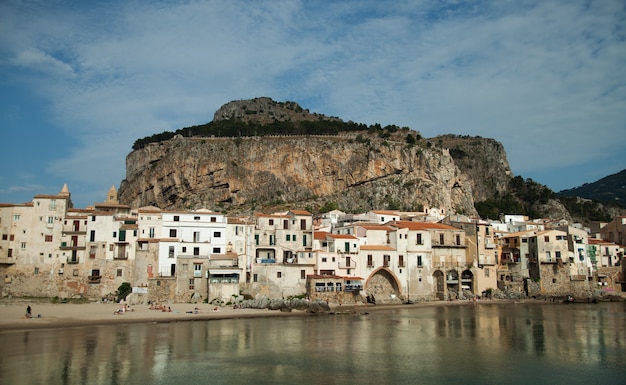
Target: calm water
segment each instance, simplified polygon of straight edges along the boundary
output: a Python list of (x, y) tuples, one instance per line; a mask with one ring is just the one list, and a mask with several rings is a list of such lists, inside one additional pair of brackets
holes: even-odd
[(0, 333), (0, 384), (321, 384), (569, 384), (626, 384), (626, 303), (594, 304), (556, 305), (521, 304), (415, 308), (409, 307), (363, 315), (353, 315), (184, 322), (165, 324), (110, 326), (43, 331)]

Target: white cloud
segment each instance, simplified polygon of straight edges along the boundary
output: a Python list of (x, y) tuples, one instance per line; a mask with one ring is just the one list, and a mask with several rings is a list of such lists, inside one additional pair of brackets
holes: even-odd
[(626, 92), (625, 10), (618, 2), (467, 2), (458, 4), (445, 2), (339, 2), (324, 4), (297, 1), (148, 3), (119, 1), (95, 8), (61, 2), (47, 8), (4, 5), (0, 35), (12, 27), (14, 39), (0, 38), (0, 49), (13, 59), (2, 66), (35, 69), (41, 74), (35, 80), (25, 81), (51, 101), (56, 124), (78, 139), (82, 147), (64, 151), (64, 157), (51, 163), (50, 172), (62, 174), (72, 166), (78, 182), (95, 183), (99, 177), (107, 187), (124, 177), (120, 165), (136, 139), (159, 132), (207, 122), (218, 107), (230, 100), (262, 96), (299, 101), (304, 108), (358, 122), (407, 125), (429, 136), (452, 133), (492, 137), (503, 142), (514, 170), (521, 173), (588, 162), (622, 145), (613, 139), (624, 128)]

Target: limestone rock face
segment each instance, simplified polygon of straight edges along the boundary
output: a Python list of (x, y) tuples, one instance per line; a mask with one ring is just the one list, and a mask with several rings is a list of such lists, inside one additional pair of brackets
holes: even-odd
[(474, 214), (473, 182), (458, 168), (447, 150), (408, 145), (404, 142), (372, 139), (366, 142), (355, 140), (354, 135), (336, 136), (307, 136), (224, 138), (189, 138), (177, 137), (167, 141), (150, 144), (129, 154), (126, 160), (126, 178), (121, 184), (119, 191), (119, 202), (134, 207), (153, 205), (165, 209), (186, 209), (207, 208), (218, 211), (245, 212), (281, 205), (294, 208), (319, 207), (328, 202), (335, 202), (341, 210), (352, 211), (391, 208), (410, 211), (423, 207), (439, 207), (466, 214)]
[(509, 189), (509, 185), (512, 175), (503, 145), (499, 142), (489, 138), (449, 135), (444, 135), (431, 139), (436, 145), (448, 149), (456, 164), (464, 174), (468, 176), (472, 185), (473, 197), (476, 202), (484, 201), (492, 198), (498, 194), (505, 194)]

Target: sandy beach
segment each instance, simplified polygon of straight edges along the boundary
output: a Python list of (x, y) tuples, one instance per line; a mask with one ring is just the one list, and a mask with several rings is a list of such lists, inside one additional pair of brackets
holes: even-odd
[[(21, 299), (0, 302), (0, 333), (23, 330), (77, 327), (116, 324), (164, 322), (179, 322), (199, 320), (208, 320), (246, 318), (298, 316), (310, 316), (311, 314), (304, 311), (281, 312), (277, 310), (257, 309), (234, 309), (230, 307), (218, 307), (219, 311), (214, 311), (215, 306), (207, 304), (171, 304), (171, 312), (150, 309), (150, 305), (137, 305), (120, 315), (115, 314), (116, 310), (121, 309), (122, 305), (113, 303), (91, 303), (81, 304), (63, 303), (31, 302)], [(358, 312), (362, 313), (400, 308), (411, 306), (446, 306), (473, 305), (466, 301), (447, 302), (442, 300), (433, 302), (425, 302), (409, 305), (357, 305), (331, 306), (331, 314), (352, 313)], [(26, 318), (26, 309), (30, 304), (33, 318)]]
[[(89, 303), (79, 304), (65, 303), (31, 302), (25, 299), (0, 300), (0, 333), (24, 330), (61, 328), (118, 324), (142, 323), (179, 322), (199, 320), (211, 320), (245, 318), (279, 317), (294, 316), (311, 316), (316, 315), (302, 311), (282, 312), (278, 310), (258, 309), (236, 309), (224, 306), (215, 311), (215, 305), (183, 303), (171, 305), (171, 312), (150, 309), (150, 305), (135, 305), (122, 314), (115, 314), (116, 310), (122, 309), (122, 305), (113, 303)], [(542, 300), (497, 300), (482, 300), (475, 303), (468, 301), (432, 301), (420, 302), (408, 305), (382, 305), (360, 304), (356, 306), (331, 304), (331, 310), (329, 314), (334, 315), (375, 312), (412, 307), (447, 306), (474, 306), (532, 302), (537, 303), (547, 303)], [(25, 317), (26, 309), (30, 304), (33, 318)]]
[[(214, 306), (207, 304), (177, 304), (171, 305), (171, 312), (150, 309), (149, 305), (139, 305), (130, 307), (130, 310), (118, 315), (114, 314), (116, 310), (123, 308), (120, 304), (110, 303), (92, 303), (82, 304), (62, 303), (58, 304), (38, 302), (28, 302), (24, 300), (14, 300), (7, 303), (0, 303), (0, 333), (19, 330), (58, 328), (115, 324), (161, 322), (175, 322), (199, 320), (224, 319), (254, 317), (271, 317), (293, 315), (306, 315), (306, 312), (295, 312), (288, 313), (263, 309), (234, 309), (230, 307), (219, 307), (219, 311), (214, 311)], [(30, 304), (33, 318), (26, 318), (26, 309)], [(194, 308), (198, 308), (197, 313)]]

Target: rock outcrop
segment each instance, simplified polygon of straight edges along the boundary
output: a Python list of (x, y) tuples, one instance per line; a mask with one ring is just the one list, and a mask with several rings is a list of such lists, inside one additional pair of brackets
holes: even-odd
[[(510, 178), (510, 171), (502, 145), (492, 139), (449, 137), (426, 140), (407, 128), (400, 129), (394, 126), (392, 131), (377, 130), (342, 132), (335, 136), (328, 135), (241, 137), (183, 137), (179, 135), (169, 140), (149, 144), (130, 153), (126, 160), (126, 176), (119, 189), (119, 202), (135, 207), (152, 205), (165, 209), (191, 209), (204, 208), (231, 213), (295, 208), (315, 210), (329, 203), (346, 211), (361, 212), (373, 209), (389, 209), (416, 211), (426, 207), (440, 207), (451, 212), (475, 215), (474, 201), (482, 200), (505, 188)], [(278, 103), (266, 97), (227, 103), (215, 113), (214, 121), (225, 120), (260, 123), (283, 121), (293, 122), (339, 120), (308, 112), (294, 102)], [(459, 158), (460, 151), (469, 155)]]
[(302, 208), (334, 202), (344, 210), (351, 211), (390, 208), (414, 210), (424, 206), (450, 208), (458, 212), (474, 214), (472, 184), (459, 170), (447, 151), (442, 149), (428, 150), (391, 142), (371, 141), (367, 144), (358, 142), (349, 136), (327, 137), (287, 137), (219, 138), (177, 138), (147, 146), (128, 155), (126, 177), (119, 189), (120, 201), (133, 207), (152, 205), (166, 209), (208, 208), (213, 210), (242, 211), (256, 210), (285, 203)]

